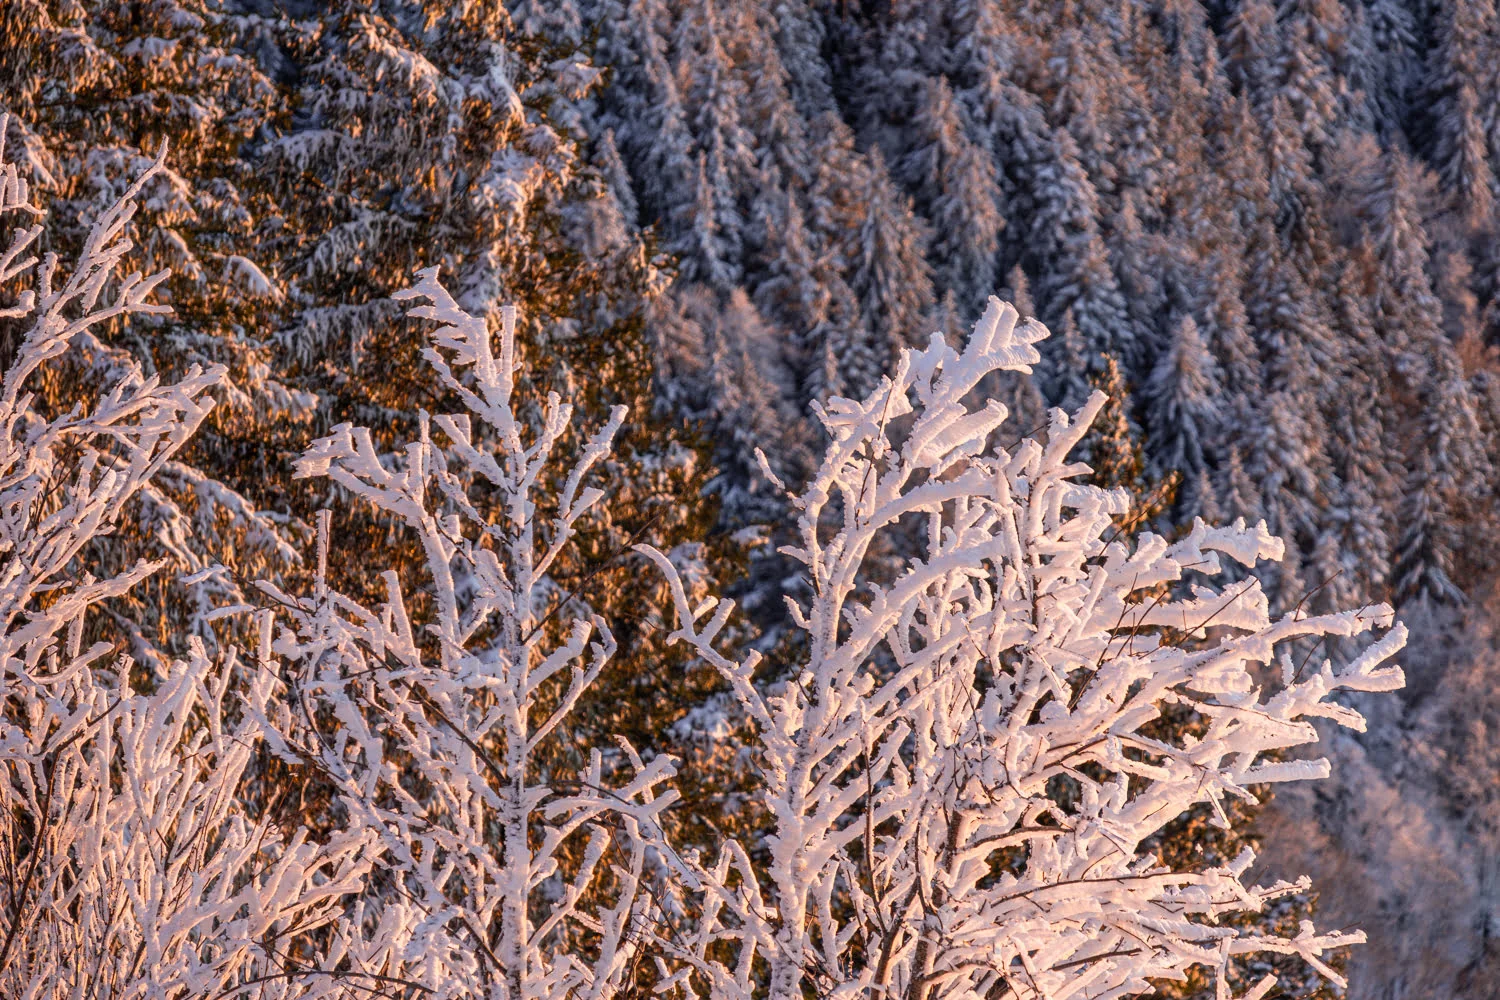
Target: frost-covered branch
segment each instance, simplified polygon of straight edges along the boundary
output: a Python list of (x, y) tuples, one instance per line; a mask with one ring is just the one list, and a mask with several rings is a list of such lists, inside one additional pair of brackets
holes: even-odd
[[(393, 970), (444, 997), (609, 997), (618, 990), (639, 953), (639, 888), (646, 862), (646, 835), (676, 794), (656, 790), (674, 772), (667, 757), (644, 762), (629, 745), (589, 751), (576, 774), (548, 773), (542, 752), (562, 739), (565, 720), (615, 652), (615, 642), (598, 616), (563, 617), (541, 612), (556, 589), (546, 576), (580, 521), (604, 494), (585, 480), (609, 449), (625, 413), (618, 407), (556, 477), (554, 452), (573, 419), (573, 408), (550, 393), (534, 427), (521, 414), (515, 396), (515, 310), (503, 311), (497, 354), (484, 319), (464, 313), (429, 268), (401, 299), (422, 301), (409, 314), (438, 323), (424, 354), (443, 384), (469, 412), (420, 416), (419, 437), (396, 456), (381, 455), (367, 429), (341, 424), (298, 459), (298, 476), (325, 476), (410, 530), (424, 552), (431, 611), (414, 622), (398, 575), (385, 572), (386, 600), (373, 610), (326, 587), (330, 517), (322, 519), (317, 588), (306, 598), (265, 587), (290, 620), (273, 638), (269, 617), (261, 656), (268, 669), (278, 660), (296, 695), (300, 718), (279, 720), (287, 760), (312, 763), (331, 781), (350, 828), (373, 831), (384, 853), (387, 880), (364, 895), (339, 934), (351, 967), (376, 972)], [(549, 482), (561, 482), (556, 497), (543, 497)]]
[[(903, 353), (895, 371), (865, 400), (834, 399), (817, 412), (831, 440), (821, 467), (794, 504), (801, 543), (784, 551), (804, 567), (813, 598), (788, 610), (806, 637), (806, 657), (773, 687), (757, 676), (758, 656), (736, 660), (714, 647), (730, 602), (689, 603), (668, 559), (644, 547), (673, 584), (681, 639), (724, 674), (757, 732), (766, 803), (775, 821), (764, 868), (732, 841), (712, 864), (689, 855), (682, 869), (696, 908), (692, 935), (657, 937), (670, 984), (710, 997), (897, 996), (905, 998), (1108, 998), (1141, 993), (1197, 964), (1223, 972), (1234, 957), (1262, 950), (1298, 954), (1337, 983), (1321, 955), (1363, 937), (1311, 928), (1288, 940), (1235, 929), (1223, 917), (1255, 911), (1307, 884), (1245, 885), (1252, 854), (1200, 871), (1170, 870), (1141, 846), (1169, 822), (1201, 804), (1226, 823), (1226, 798), (1253, 799), (1250, 785), (1325, 776), (1327, 762), (1284, 759), (1281, 752), (1315, 741), (1317, 716), (1360, 729), (1362, 717), (1330, 697), (1338, 691), (1386, 691), (1403, 684), (1400, 669), (1382, 664), (1405, 640), (1388, 607), (1274, 619), (1255, 579), (1213, 588), (1224, 559), (1247, 566), (1283, 555), (1264, 525), (1211, 528), (1200, 522), (1175, 543), (1151, 534), (1116, 539), (1127, 496), (1074, 481), (1088, 467), (1067, 460), (1105, 399), (1098, 392), (1074, 416), (1055, 410), (1045, 435), (1007, 450), (992, 445), (1007, 410), (994, 400), (973, 408), (968, 400), (988, 372), (1029, 371), (1045, 329), (994, 298), (961, 351), (941, 341)], [(1362, 634), (1387, 631), (1347, 667), (1297, 670), (1286, 651), (1297, 640)], [(884, 575), (870, 553), (895, 536), (918, 538), (920, 553)], [(1195, 723), (1177, 733), (1159, 723), (1168, 707), (1185, 712)], [(1247, 995), (1266, 997), (1274, 981), (1270, 976)]]

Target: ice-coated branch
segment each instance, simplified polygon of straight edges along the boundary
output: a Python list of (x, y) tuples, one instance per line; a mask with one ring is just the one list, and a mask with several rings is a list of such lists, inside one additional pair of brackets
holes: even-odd
[[(669, 560), (642, 546), (668, 577), (680, 620), (674, 635), (726, 677), (757, 735), (766, 802), (775, 821), (763, 867), (732, 841), (711, 865), (689, 855), (682, 863), (697, 908), (692, 936), (657, 937), (673, 987), (713, 998), (802, 996), (1069, 1000), (1135, 995), (1198, 964), (1224, 973), (1233, 957), (1264, 950), (1299, 955), (1336, 983), (1322, 956), (1363, 936), (1312, 929), (1288, 939), (1240, 931), (1223, 917), (1258, 910), (1306, 883), (1246, 886), (1249, 852), (1229, 865), (1194, 871), (1170, 870), (1141, 846), (1169, 822), (1201, 804), (1227, 823), (1226, 797), (1253, 798), (1250, 785), (1325, 776), (1327, 762), (1284, 758), (1282, 752), (1317, 740), (1313, 717), (1360, 728), (1364, 721), (1333, 694), (1399, 688), (1403, 675), (1385, 662), (1406, 638), (1384, 605), (1331, 615), (1273, 617), (1255, 579), (1213, 587), (1225, 559), (1247, 566), (1283, 555), (1264, 525), (1195, 526), (1176, 542), (1149, 533), (1116, 539), (1127, 497), (1076, 481), (1088, 468), (1067, 458), (1105, 401), (1097, 392), (1076, 415), (1054, 410), (1046, 434), (1006, 449), (994, 445), (1006, 408), (970, 398), (987, 373), (1028, 370), (1045, 329), (994, 298), (961, 350), (935, 336), (927, 349), (908, 351), (867, 400), (833, 399), (817, 413), (831, 439), (821, 466), (797, 498), (799, 544), (784, 549), (811, 581), (811, 601), (789, 605), (808, 652), (783, 678), (757, 678), (757, 656), (736, 660), (713, 645), (730, 612), (728, 602), (690, 606)], [(1296, 671), (1286, 652), (1293, 642), (1385, 632), (1347, 667)], [(916, 552), (890, 572), (868, 556), (883, 540)], [(1197, 721), (1179, 732), (1156, 724), (1169, 707)], [(1275, 982), (1268, 977), (1247, 995), (1263, 998)]]

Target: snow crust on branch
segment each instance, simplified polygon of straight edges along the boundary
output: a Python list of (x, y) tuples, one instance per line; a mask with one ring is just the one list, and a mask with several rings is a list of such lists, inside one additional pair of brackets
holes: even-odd
[[(1335, 984), (1343, 981), (1322, 959), (1328, 950), (1364, 940), (1359, 932), (1319, 932), (1307, 921), (1294, 938), (1242, 931), (1223, 920), (1308, 888), (1307, 882), (1246, 885), (1253, 853), (1201, 871), (1171, 870), (1141, 846), (1170, 821), (1199, 806), (1227, 824), (1226, 798), (1254, 800), (1251, 785), (1327, 776), (1327, 761), (1291, 759), (1284, 752), (1317, 741), (1316, 717), (1359, 729), (1363, 717), (1331, 696), (1341, 691), (1388, 691), (1403, 685), (1401, 669), (1385, 662), (1406, 640), (1386, 605), (1316, 616), (1297, 610), (1273, 620), (1257, 579), (1213, 585), (1227, 564), (1281, 559), (1284, 546), (1261, 524), (1195, 525), (1179, 540), (1122, 532), (1128, 497), (1076, 481), (1088, 468), (1067, 459), (1106, 400), (1097, 392), (1073, 415), (1055, 409), (1042, 437), (998, 446), (1006, 409), (994, 399), (972, 407), (970, 397), (988, 372), (1030, 370), (1047, 330), (994, 297), (961, 350), (936, 335), (925, 349), (904, 351), (895, 370), (864, 400), (834, 399), (816, 412), (830, 439), (821, 467), (791, 504), (798, 514), (798, 543), (782, 550), (803, 567), (813, 598), (787, 606), (805, 637), (806, 657), (766, 679), (757, 652), (738, 659), (714, 646), (733, 604), (712, 598), (693, 607), (666, 556), (640, 546), (670, 580), (680, 622), (672, 638), (689, 644), (730, 683), (739, 706), (755, 726), (765, 802), (775, 819), (762, 865), (745, 845), (726, 841), (715, 859), (676, 854), (683, 915), (652, 935), (665, 988), (710, 998), (899, 996), (906, 998), (1113, 998), (1142, 993), (1198, 964), (1217, 971), (1219, 997), (1230, 996), (1226, 970), (1236, 957), (1266, 951), (1300, 955)], [(1305, 665), (1318, 639), (1384, 633), (1344, 668)], [(921, 550), (891, 574), (877, 573), (871, 554), (898, 536), (917, 536)], [(1193, 721), (1174, 735), (1156, 724), (1168, 708)], [(1244, 996), (1262, 1000), (1275, 985), (1268, 975)]]

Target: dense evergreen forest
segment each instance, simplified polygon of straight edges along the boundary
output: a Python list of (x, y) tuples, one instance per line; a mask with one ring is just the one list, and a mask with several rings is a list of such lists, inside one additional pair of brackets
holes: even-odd
[[(1097, 387), (1113, 398), (1080, 448), (1097, 484), (1129, 491), (1131, 526), (1177, 539), (1202, 520), (1260, 522), (1287, 542), (1287, 560), (1257, 567), (1275, 611), (1325, 612), (1389, 601), (1414, 632), (1400, 698), (1347, 696), (1374, 720), (1369, 737), (1329, 736), (1336, 778), (1327, 788), (1288, 791), (1232, 837), (1191, 816), (1161, 850), (1232, 857), (1242, 842), (1265, 841), (1322, 885), (1264, 919), (1290, 924), (1310, 910), (1372, 934), (1347, 964), (1356, 998), (1484, 996), (1500, 988), (1500, 819), (1494, 683), (1500, 480), (1500, 20), (1492, 0), (469, 0), (9, 0), (0, 12), (0, 109), (10, 113), (7, 147), (53, 213), (44, 248), (76, 253), (94, 217), (167, 149), (135, 220), (144, 270), (173, 269), (161, 292), (174, 314), (125, 316), (78, 341), (40, 393), (59, 404), (134, 362), (172, 378), (196, 364), (228, 366), (227, 390), (196, 436), (137, 497), (138, 517), (94, 548), (108, 567), (163, 557), (174, 567), (122, 597), (97, 628), (148, 667), (181, 655), (190, 636), (211, 650), (246, 639), (212, 609), (256, 602), (255, 579), (307, 584), (318, 507), (338, 504), (340, 546), (390, 549), (417, 613), (425, 606), (422, 553), (387, 512), (348, 503), (347, 488), (293, 477), (295, 455), (345, 421), (366, 425), (387, 451), (418, 432), (422, 412), (456, 398), (425, 378), (422, 331), (389, 297), (434, 264), (464, 310), (485, 317), (514, 302), (532, 389), (561, 391), (588, 418), (562, 435), (570, 455), (589, 448), (584, 428), (628, 404), (599, 513), (552, 571), (558, 604), (581, 600), (610, 623), (626, 668), (600, 679), (550, 768), (610, 733), (685, 758), (683, 838), (765, 828), (743, 765), (744, 720), (711, 670), (665, 640), (671, 597), (628, 553), (639, 542), (663, 549), (697, 594), (725, 586), (750, 614), (732, 639), (775, 660), (797, 644), (783, 601), (808, 599), (811, 583), (776, 547), (791, 540), (787, 490), (814, 475), (826, 444), (818, 407), (872, 392), (903, 349), (927, 345), (934, 330), (957, 345), (996, 295), (1050, 328), (1032, 378), (992, 373), (981, 387), (1011, 410), (1010, 434), (1046, 428), (1050, 406), (1078, 410)], [(354, 559), (332, 571), (342, 591), (373, 601), (385, 567)], [(265, 809), (292, 808), (275, 787), (304, 780), (282, 761), (257, 763)], [(311, 780), (298, 805), (324, 829), (340, 822), (335, 791)], [(7, 362), (22, 327), (0, 317)], [(1315, 974), (1286, 996), (1328, 988)], [(1334, 638), (1317, 655), (1352, 654)], [(899, 538), (879, 558), (908, 557)]]

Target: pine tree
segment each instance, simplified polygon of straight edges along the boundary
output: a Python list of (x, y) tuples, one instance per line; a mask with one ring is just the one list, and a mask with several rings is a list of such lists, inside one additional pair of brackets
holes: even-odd
[(934, 69), (930, 62), (941, 59), (941, 46), (937, 38), (929, 38), (931, 5), (897, 0), (884, 16), (863, 21), (858, 41), (862, 50), (852, 89), (861, 95), (852, 122), (863, 146), (878, 147), (888, 163), (896, 164), (908, 145), (912, 127)]
[[(736, 21), (731, 32), (735, 70), (745, 81), (746, 95), (742, 116), (753, 137), (760, 175), (750, 194), (753, 203), (764, 197), (774, 198), (786, 187), (804, 193), (811, 179), (809, 117), (800, 109), (796, 94), (809, 87), (826, 91), (827, 83), (820, 78), (820, 60), (796, 70), (804, 75), (813, 73), (813, 80), (799, 81), (793, 78), (794, 68), (787, 60), (807, 60), (807, 52), (795, 48), (783, 58), (777, 40), (784, 39), (795, 45), (805, 40), (787, 35), (790, 31), (809, 30), (804, 22), (810, 13), (801, 5), (783, 1), (779, 8), (789, 19), (783, 24), (764, 9), (754, 8)], [(804, 96), (803, 102), (820, 100)]]
[(1348, 346), (1337, 391), (1327, 405), (1330, 455), (1339, 481), (1338, 502), (1327, 516), (1339, 575), (1328, 586), (1328, 600), (1360, 599), (1365, 595), (1384, 596), (1388, 589), (1395, 519), (1391, 515), (1397, 505), (1403, 484), (1399, 473), (1405, 461), (1398, 449), (1393, 449), (1381, 415), (1396, 393), (1387, 353), (1368, 310), (1369, 286), (1373, 281), (1373, 262), (1366, 256), (1350, 262), (1341, 274), (1336, 304), (1338, 333)]
[(1258, 115), (1263, 137), (1269, 200), (1274, 207), (1276, 228), (1284, 243), (1291, 241), (1294, 233), (1308, 231), (1307, 214), (1318, 193), (1314, 173), (1314, 165), (1307, 139), (1292, 116), (1284, 95), (1277, 92)]
[(1394, 354), (1396, 369), (1412, 387), (1419, 383), (1429, 359), (1424, 355), (1430, 343), (1442, 334), (1439, 328), (1442, 307), (1433, 294), (1429, 273), (1431, 242), (1423, 218), (1420, 203), (1426, 180), (1419, 168), (1407, 158), (1393, 152), (1385, 157), (1376, 176), (1366, 179), (1362, 209), (1367, 225), (1364, 241), (1379, 268), (1379, 280), (1374, 284), (1372, 305), (1376, 319), (1376, 328)]
[(1076, 149), (1076, 155), (1101, 198), (1108, 202), (1118, 194), (1120, 166), (1116, 146), (1125, 129), (1118, 129), (1112, 106), (1118, 97), (1106, 97), (1106, 89), (1124, 86), (1124, 70), (1114, 59), (1108, 45), (1089, 45), (1082, 29), (1067, 27), (1058, 32), (1047, 69), (1055, 92), (1048, 109), (1049, 117), (1055, 126), (1067, 129)]
[(1015, 26), (1000, 0), (957, 0), (949, 6), (947, 74), (953, 85), (972, 111), (992, 107), (992, 97), (1009, 77), (1015, 55), (1016, 39)]
[(775, 42), (786, 70), (789, 90), (796, 109), (804, 119), (810, 121), (836, 108), (828, 73), (821, 51), (827, 31), (815, 7), (804, 0), (774, 0), (768, 11), (775, 28)]
[(783, 400), (792, 397), (793, 370), (780, 353), (783, 345), (741, 288), (722, 298), (700, 285), (675, 295), (679, 315), (670, 320), (679, 332), (668, 356), (675, 391), (682, 394), (672, 401), (686, 419), (702, 422), (715, 446), (713, 454), (718, 473), (708, 488), (722, 497), (722, 516), (732, 531), (772, 521), (780, 510), (763, 477), (746, 467), (755, 462), (749, 437), (782, 442), (772, 450), (776, 469), (788, 475), (798, 466), (792, 420), (785, 414)]
[(1058, 334), (1043, 345), (1041, 371), (1044, 394), (1051, 406), (1076, 409), (1087, 398), (1093, 387), (1093, 378), (1107, 366), (1106, 356), (1090, 351), (1079, 330), (1072, 311), (1064, 313)]

